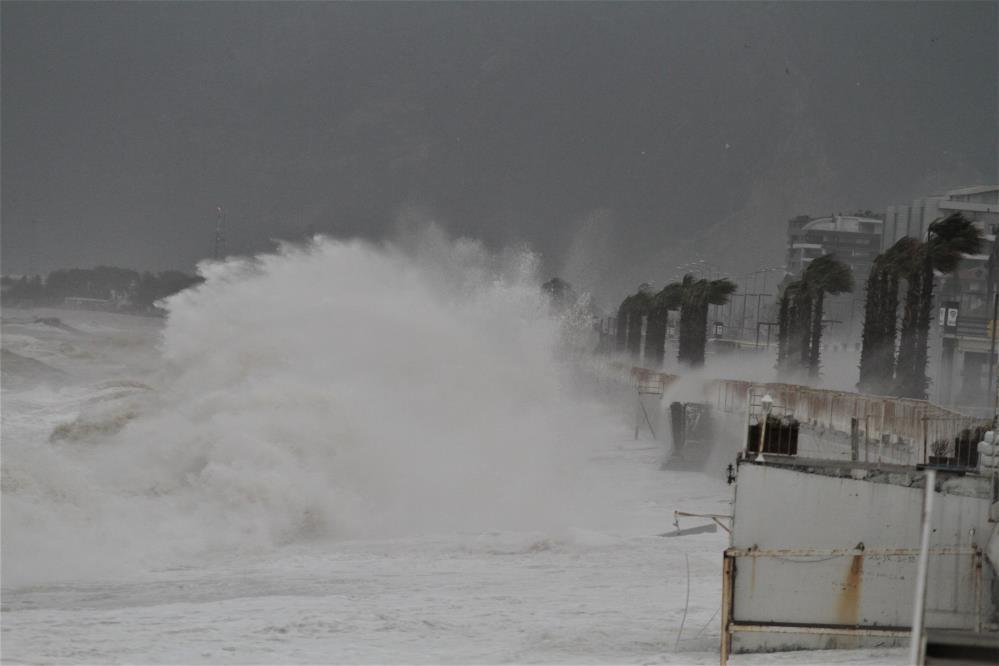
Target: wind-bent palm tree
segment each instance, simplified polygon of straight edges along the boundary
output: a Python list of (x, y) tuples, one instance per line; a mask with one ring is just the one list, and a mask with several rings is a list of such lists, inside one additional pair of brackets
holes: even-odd
[(955, 213), (929, 224), (926, 241), (918, 244), (908, 256), (907, 287), (898, 357), (896, 363), (896, 391), (899, 396), (921, 399), (926, 399), (929, 382), (926, 372), (929, 330), (933, 307), (934, 272), (951, 273), (956, 269), (963, 255), (977, 253), (981, 245), (982, 237), (980, 230), (960, 213)]
[[(895, 309), (888, 313), (886, 293), (889, 276), (885, 255), (881, 254), (876, 257), (866, 283), (862, 342), (859, 369), (858, 389), (864, 393), (884, 394), (894, 375), (894, 351), (895, 319), (897, 307), (897, 287)], [(886, 322), (890, 319), (891, 340), (890, 344)]]
[(617, 349), (622, 350), (627, 349), (633, 358), (637, 360), (641, 353), (642, 319), (650, 313), (653, 298), (649, 284), (643, 283), (639, 288), (638, 292), (627, 297), (623, 300), (618, 310), (618, 324)]
[(895, 390), (896, 356), (896, 346), (898, 334), (899, 284), (902, 277), (912, 272), (920, 241), (910, 237), (904, 237), (876, 258), (867, 282), (859, 381), (857, 386), (864, 392), (883, 395), (890, 394)]
[(657, 306), (665, 310), (680, 309), (680, 323), (678, 360), (694, 367), (703, 366), (707, 336), (707, 323), (708, 309), (710, 305), (725, 305), (738, 286), (726, 278), (714, 280), (704, 279), (695, 279), (693, 275), (687, 273), (681, 282), (668, 284), (656, 297)]
[(777, 366), (779, 374), (785, 378), (796, 374), (806, 367), (810, 377), (818, 377), (820, 368), (822, 327), (825, 294), (837, 295), (852, 291), (853, 279), (850, 268), (831, 255), (824, 255), (812, 261), (805, 270), (800, 280), (789, 283), (784, 287), (779, 301), (778, 330), (778, 355)]
[(628, 295), (622, 301), (617, 310), (616, 322), (615, 349), (618, 352), (624, 352), (627, 348), (627, 339), (629, 330), (630, 318), (630, 312), (632, 307), (633, 295)]
[(809, 376), (814, 378), (819, 376), (822, 329), (825, 294), (836, 295), (852, 292), (854, 284), (852, 272), (848, 266), (829, 253), (813, 260), (804, 271), (803, 282), (804, 291), (808, 292), (810, 308), (804, 321), (809, 323), (808, 330), (808, 345), (807, 364)]
[(660, 368), (663, 364), (665, 352), (665, 338), (668, 320), (668, 309), (664, 307), (657, 295), (651, 298), (647, 319), (646, 333), (645, 356), (649, 366), (655, 368)]
[(789, 349), (789, 333), (791, 317), (791, 299), (786, 287), (781, 291), (778, 301), (778, 325), (777, 348), (777, 369), (779, 374), (782, 372), (786, 365)]
[(796, 370), (801, 367), (803, 359), (807, 359), (807, 344), (810, 333), (808, 325), (804, 325), (811, 311), (811, 305), (808, 293), (800, 279), (786, 284), (782, 291), (779, 302), (778, 329), (778, 360), (777, 367), (779, 375), (783, 378), (796, 374)]

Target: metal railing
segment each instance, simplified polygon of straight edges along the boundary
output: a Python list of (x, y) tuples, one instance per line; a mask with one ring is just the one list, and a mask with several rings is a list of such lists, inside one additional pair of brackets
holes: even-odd
[[(990, 420), (981, 416), (971, 416), (921, 400), (818, 389), (795, 384), (756, 382), (737, 380), (712, 380), (705, 385), (705, 402), (721, 412), (739, 415), (751, 424), (759, 422), (761, 396), (768, 393), (773, 399), (772, 416), (786, 422), (792, 417), (804, 427), (820, 434), (830, 432), (848, 436), (852, 447), (811, 450), (806, 443), (802, 453), (810, 457), (849, 458), (852, 454), (855, 460), (906, 465), (926, 465), (969, 469), (978, 466), (977, 445), (986, 430), (990, 429)], [(639, 394), (661, 396), (678, 380), (679, 376), (638, 367), (629, 367), (630, 379)], [(747, 442), (747, 450), (755, 452), (759, 444)]]
[(857, 439), (857, 460), (913, 465), (929, 464), (968, 468), (977, 466), (977, 444), (990, 425), (989, 420), (980, 417), (963, 415), (925, 401), (827, 390), (780, 383), (758, 383), (736, 380), (716, 380), (705, 390), (716, 408), (727, 413), (748, 415), (751, 422), (758, 411), (759, 396), (767, 392), (773, 399), (775, 412), (779, 407), (781, 416), (792, 416), (805, 426), (818, 433), (833, 432)]
[(991, 429), (991, 420), (973, 417), (958, 416), (926, 418), (924, 422), (924, 434), (922, 440), (922, 463), (938, 467), (950, 467), (968, 469), (978, 467), (978, 443), (983, 440), (985, 432)]

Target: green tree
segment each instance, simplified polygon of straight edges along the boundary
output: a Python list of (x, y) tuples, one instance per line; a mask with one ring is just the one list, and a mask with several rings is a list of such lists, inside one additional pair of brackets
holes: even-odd
[(627, 349), (633, 359), (637, 360), (641, 353), (642, 319), (649, 314), (652, 306), (652, 299), (651, 288), (647, 283), (643, 283), (635, 294), (630, 295), (623, 300), (618, 310), (618, 341), (617, 348), (622, 351)]
[(824, 294), (836, 295), (852, 292), (854, 284), (850, 268), (830, 254), (826, 254), (813, 260), (804, 271), (803, 286), (808, 295), (809, 308), (807, 314), (808, 345), (807, 364), (809, 377), (815, 378), (819, 376), (821, 348), (822, 324), (824, 310)]
[(715, 280), (695, 278), (692, 274), (686, 274), (680, 282), (667, 285), (657, 296), (656, 301), (663, 310), (680, 309), (680, 324), (678, 354), (678, 360), (693, 367), (703, 366), (707, 336), (707, 318), (709, 305), (725, 305), (736, 288), (736, 284), (725, 278)]
[(859, 381), (857, 386), (864, 392), (882, 395), (892, 394), (895, 390), (896, 358), (896, 347), (898, 338), (899, 285), (902, 278), (912, 272), (918, 253), (919, 241), (910, 237), (904, 237), (876, 258), (867, 282)]
[(800, 312), (804, 307), (803, 297), (807, 297), (800, 280), (787, 283), (781, 291), (778, 307), (778, 349), (777, 368), (779, 376), (783, 378), (789, 378), (795, 374), (801, 363), (801, 352), (804, 335), (802, 331)]
[(912, 249), (905, 257), (906, 276), (907, 285), (898, 356), (896, 362), (896, 393), (902, 397), (925, 399), (928, 392), (929, 380), (926, 373), (929, 331), (933, 309), (934, 273), (948, 274), (955, 271), (963, 255), (978, 253), (982, 240), (981, 231), (960, 213), (955, 213), (929, 224), (925, 242), (912, 245)]
[(149, 272), (143, 273), (139, 279), (133, 299), (134, 306), (140, 309), (153, 309), (158, 301), (204, 281), (200, 276), (192, 276), (179, 271), (170, 270), (156, 274)]

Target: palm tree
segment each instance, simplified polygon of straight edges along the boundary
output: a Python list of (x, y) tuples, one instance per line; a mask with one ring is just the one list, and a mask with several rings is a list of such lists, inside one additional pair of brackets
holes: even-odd
[(858, 388), (861, 392), (883, 394), (894, 375), (894, 340), (895, 328), (894, 324), (895, 312), (891, 312), (891, 341), (889, 345), (885, 322), (888, 318), (886, 308), (886, 284), (889, 278), (886, 257), (882, 254), (876, 257), (865, 286), (865, 301), (861, 351), (859, 369)]
[[(657, 336), (662, 338), (653, 340), (662, 346), (662, 351), (653, 350), (654, 354), (658, 353), (660, 357), (664, 357), (665, 329), (668, 323), (668, 311), (681, 310), (683, 289), (683, 282), (667, 284), (664, 288), (653, 297), (652, 308), (654, 314), (652, 318), (655, 320), (655, 329)], [(681, 344), (683, 346), (684, 332), (684, 321), (681, 317), (679, 329)], [(659, 326), (663, 327), (662, 336), (657, 335)], [(691, 276), (684, 276), (685, 280)]]
[(815, 378), (819, 375), (824, 298), (824, 294), (837, 295), (853, 291), (853, 277), (849, 267), (831, 254), (826, 254), (813, 260), (804, 271), (803, 281), (804, 291), (808, 292), (810, 309), (807, 314), (810, 319), (803, 320), (810, 323), (808, 330), (808, 348), (807, 365), (810, 377)]
[(807, 339), (808, 327), (802, 325), (802, 312), (810, 312), (810, 303), (806, 303), (808, 294), (804, 289), (802, 282), (798, 280), (786, 284), (783, 288), (779, 301), (778, 330), (778, 358), (777, 367), (779, 375), (784, 378), (794, 374), (793, 370), (799, 366), (802, 356), (802, 350)]
[(926, 256), (925, 244), (914, 238), (906, 238), (901, 240), (892, 247), (892, 269), (897, 277), (906, 281), (906, 286), (901, 325), (899, 334), (898, 348), (894, 364), (895, 376), (891, 388), (893, 394), (905, 397), (918, 397), (924, 394), (923, 389), (913, 387), (913, 363), (918, 347), (917, 323), (923, 286), (922, 271)]
[(651, 367), (660, 368), (663, 364), (665, 352), (665, 338), (668, 320), (668, 309), (664, 307), (657, 294), (651, 298), (647, 319), (645, 353), (646, 360), (651, 362)]
[[(896, 345), (898, 337), (899, 282), (902, 277), (911, 273), (918, 254), (919, 241), (910, 237), (904, 237), (876, 258), (867, 282), (859, 381), (858, 386), (862, 391), (877, 394), (888, 394), (894, 391), (896, 367)], [(908, 349), (909, 344), (907, 339), (905, 344)]]
[(779, 374), (785, 366), (789, 350), (789, 334), (791, 311), (791, 299), (786, 288), (781, 293), (778, 300), (778, 325), (777, 354), (777, 367)]
[(737, 287), (734, 283), (725, 278), (715, 280), (703, 279), (695, 279), (693, 275), (687, 273), (680, 282), (668, 285), (655, 297), (659, 308), (680, 310), (680, 326), (678, 360), (694, 367), (703, 366), (707, 335), (707, 318), (709, 305), (724, 305)]
[(638, 292), (627, 297), (623, 300), (618, 310), (618, 350), (627, 349), (633, 358), (637, 360), (641, 353), (642, 318), (649, 314), (652, 304), (651, 288), (646, 282), (639, 286)]
[(929, 380), (926, 375), (929, 330), (933, 307), (934, 272), (951, 273), (956, 269), (963, 255), (978, 253), (983, 238), (980, 230), (960, 213), (953, 213), (945, 218), (939, 219), (929, 225), (926, 238), (909, 257), (905, 311), (903, 316), (900, 347), (896, 367), (896, 390), (899, 396), (923, 399), (927, 396)]
[(627, 338), (629, 319), (629, 314), (632, 298), (629, 294), (621, 303), (618, 308), (615, 323), (616, 327), (615, 340), (615, 351), (622, 352), (627, 348)]

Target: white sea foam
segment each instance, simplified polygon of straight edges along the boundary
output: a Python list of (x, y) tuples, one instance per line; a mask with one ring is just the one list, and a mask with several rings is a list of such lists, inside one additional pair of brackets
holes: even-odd
[(5, 442), (3, 574), (5, 586), (179, 565), (212, 554), (266, 548), (298, 539), (394, 536), (432, 531), (563, 528), (583, 493), (573, 480), (592, 443), (609, 439), (607, 420), (598, 407), (574, 397), (566, 367), (552, 353), (562, 336), (538, 287), (537, 258), (523, 250), (492, 255), (476, 242), (451, 239), (432, 227), (383, 246), (318, 238), (306, 247), (285, 246), (272, 255), (201, 266), (207, 282), (166, 301), (169, 314), (161, 342), (162, 366), (148, 390), (102, 404), (99, 413), (62, 430), (66, 437), (50, 443)]

